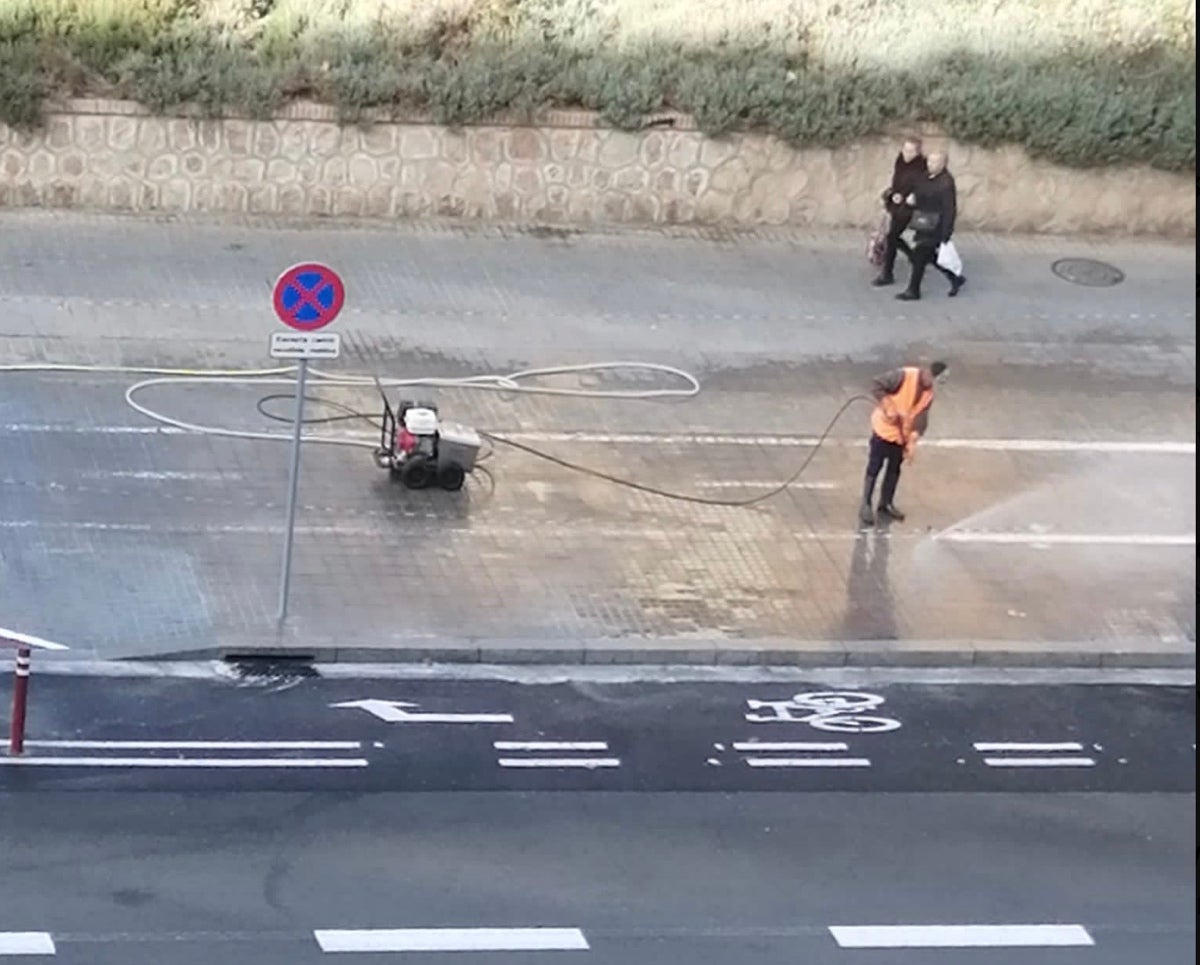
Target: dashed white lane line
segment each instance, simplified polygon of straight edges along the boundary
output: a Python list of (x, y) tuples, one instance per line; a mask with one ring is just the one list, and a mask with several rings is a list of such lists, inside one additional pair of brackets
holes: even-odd
[(8, 956), (55, 955), (57, 950), (50, 934), (46, 932), (10, 932), (0, 931), (0, 956)]
[(465, 928), (316, 930), (314, 936), (322, 951), (328, 953), (433, 952), (567, 951), (589, 950), (589, 945), (582, 931), (576, 928), (539, 928)]
[(1010, 925), (903, 925), (881, 926), (831, 926), (829, 930), (840, 948), (935, 948), (1004, 947), (1093, 946), (1095, 942), (1085, 928), (1077, 924), (1014, 924)]
[[(520, 757), (502, 756), (496, 761), (501, 768), (598, 769), (603, 768), (617, 768), (621, 766), (620, 758), (608, 756), (592, 756)], [(609, 744), (604, 741), (544, 741), (493, 741), (493, 748), (499, 752), (530, 754), (552, 752), (581, 754), (588, 753), (592, 754), (609, 752)]]
[(1091, 767), (1097, 763), (1094, 758), (1086, 756), (1019, 756), (1023, 754), (1079, 754), (1085, 749), (1080, 742), (1004, 742), (984, 741), (973, 743), (973, 748), (979, 753), (1004, 754), (1017, 756), (985, 757), (984, 762), (987, 767), (1006, 768)]
[(582, 769), (619, 768), (621, 763), (619, 758), (498, 758), (499, 766), (507, 768), (567, 768)]
[(747, 757), (746, 761), (747, 765), (753, 768), (826, 768), (849, 767), (871, 767), (870, 759), (862, 758), (761, 758)]
[(361, 741), (216, 741), (194, 740), (175, 741), (137, 740), (27, 740), (25, 746), (52, 749), (166, 750), (354, 750), (362, 748)]
[(785, 742), (746, 741), (742, 742), (734, 742), (732, 746), (736, 751), (784, 751), (835, 752), (848, 750), (848, 745), (843, 742)]
[(975, 742), (973, 746), (975, 750), (982, 752), (996, 752), (1005, 751), (1022, 752), (1083, 751), (1083, 744), (1076, 742)]
[(1031, 767), (1038, 768), (1061, 767), (1092, 767), (1096, 765), (1096, 761), (1089, 757), (1046, 757), (1042, 758), (1034, 757), (1014, 757), (1010, 758), (985, 758), (984, 762), (987, 766), (997, 768), (1016, 768)]
[(282, 768), (287, 769), (310, 768), (357, 768), (369, 766), (369, 761), (361, 758), (176, 758), (150, 757), (74, 757), (70, 756), (50, 757), (23, 756), (19, 757), (0, 757), (0, 766), (63, 767), (154, 768)]
[[(743, 759), (750, 768), (826, 768), (871, 767), (870, 759), (857, 757), (759, 756), (754, 755), (788, 753), (835, 754), (849, 751), (849, 746), (844, 742), (776, 742), (752, 740), (733, 742), (732, 746), (735, 751), (748, 755)], [(724, 749), (719, 745), (714, 745), (719, 750)]]

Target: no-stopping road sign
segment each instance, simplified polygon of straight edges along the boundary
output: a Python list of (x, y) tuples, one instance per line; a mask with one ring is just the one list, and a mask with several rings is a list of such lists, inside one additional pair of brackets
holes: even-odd
[(278, 618), (281, 625), (286, 617), (290, 583), (305, 396), (309, 358), (336, 358), (340, 348), (340, 338), (337, 334), (321, 335), (310, 334), (332, 322), (343, 307), (346, 293), (341, 278), (330, 267), (317, 263), (301, 263), (288, 268), (279, 277), (273, 289), (273, 307), (278, 317), (286, 325), (304, 334), (290, 336), (286, 333), (275, 333), (271, 343), (272, 357), (297, 359), (295, 403), (285, 538), (280, 588)]
[(322, 328), (334, 320), (344, 305), (345, 291), (341, 278), (330, 267), (317, 263), (301, 263), (288, 268), (279, 277), (273, 289), (273, 303), (276, 314), (288, 326), (303, 331), (312, 331)]

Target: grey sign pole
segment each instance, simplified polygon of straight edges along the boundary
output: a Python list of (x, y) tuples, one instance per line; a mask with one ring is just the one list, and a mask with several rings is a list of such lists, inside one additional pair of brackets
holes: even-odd
[(298, 364), (295, 415), (293, 433), (286, 525), (279, 598), (278, 620), (281, 625), (286, 618), (291, 574), (291, 566), (300, 462), (304, 406), (307, 376), (308, 358), (301, 358)]

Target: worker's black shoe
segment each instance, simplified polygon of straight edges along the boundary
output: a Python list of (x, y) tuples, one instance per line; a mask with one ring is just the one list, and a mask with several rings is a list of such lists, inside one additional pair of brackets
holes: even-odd
[(880, 506), (878, 511), (880, 516), (883, 516), (899, 522), (905, 520), (905, 514), (892, 504)]
[(893, 274), (889, 272), (883, 272), (874, 279), (871, 284), (876, 287), (883, 287), (891, 285), (895, 283), (895, 279)]
[(865, 501), (860, 505), (859, 519), (862, 524), (869, 526), (875, 524), (875, 515), (869, 502)]
[(906, 290), (899, 293), (895, 296), (897, 300), (906, 301), (920, 300), (920, 294), (909, 290)]
[(950, 290), (948, 294), (951, 297), (955, 297), (967, 281), (966, 277), (962, 275), (959, 275), (952, 281)]

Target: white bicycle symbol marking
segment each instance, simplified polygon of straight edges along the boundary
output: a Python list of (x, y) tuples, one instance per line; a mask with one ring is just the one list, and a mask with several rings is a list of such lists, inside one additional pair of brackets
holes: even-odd
[(750, 711), (745, 716), (745, 720), (756, 723), (783, 722), (801, 722), (823, 731), (843, 733), (882, 733), (901, 728), (901, 722), (892, 718), (861, 713), (878, 708), (886, 699), (878, 695), (859, 692), (810, 692), (797, 694), (788, 700), (776, 701), (746, 700)]

